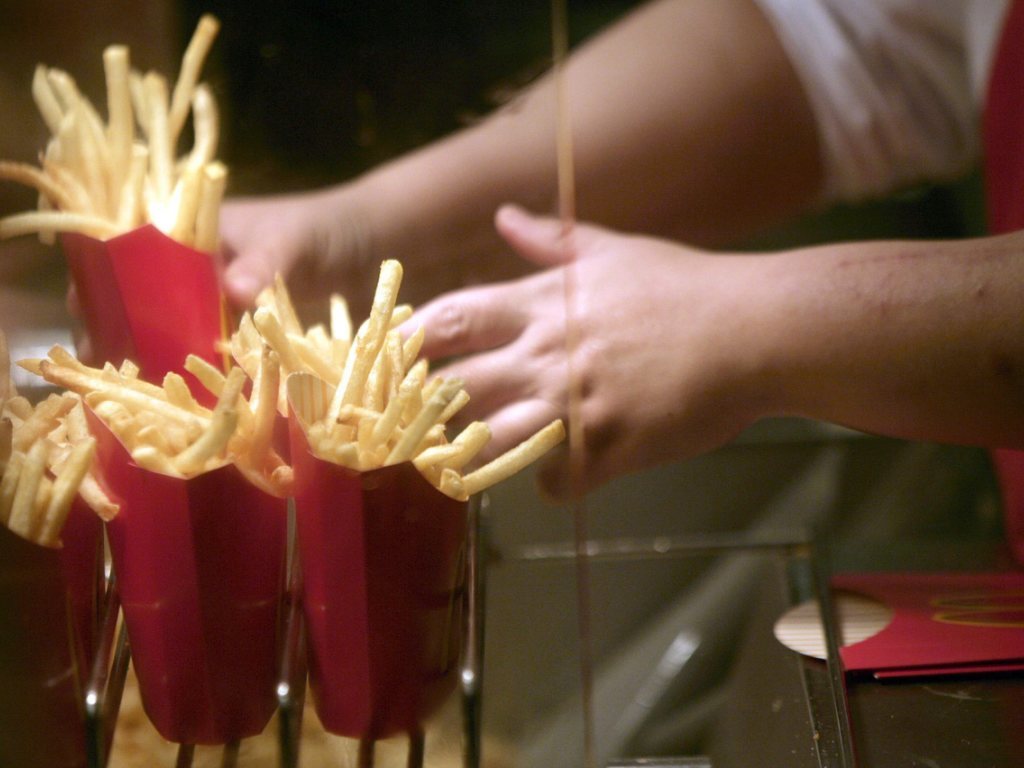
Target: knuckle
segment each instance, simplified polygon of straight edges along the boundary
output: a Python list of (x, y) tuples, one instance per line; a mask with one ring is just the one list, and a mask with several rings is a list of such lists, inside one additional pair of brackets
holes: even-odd
[(436, 341), (445, 345), (458, 345), (468, 340), (471, 336), (472, 322), (466, 306), (462, 303), (452, 301), (439, 306), (436, 314), (431, 320), (430, 331)]

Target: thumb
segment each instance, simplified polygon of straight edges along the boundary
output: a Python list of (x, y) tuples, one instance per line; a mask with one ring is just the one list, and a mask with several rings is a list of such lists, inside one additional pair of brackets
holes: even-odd
[(495, 213), (495, 226), (499, 234), (524, 258), (540, 266), (549, 267), (562, 265), (572, 261), (574, 250), (566, 241), (563, 223), (554, 218), (535, 216), (519, 206), (511, 205), (504, 205)]
[(230, 303), (239, 307), (248, 307), (253, 305), (258, 294), (265, 287), (273, 283), (274, 277), (279, 268), (273, 252), (261, 248), (226, 255), (230, 260), (223, 274), (223, 287)]

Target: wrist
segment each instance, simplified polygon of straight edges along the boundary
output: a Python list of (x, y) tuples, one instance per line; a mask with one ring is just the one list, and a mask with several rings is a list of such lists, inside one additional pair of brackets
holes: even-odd
[(729, 351), (724, 366), (724, 396), (746, 426), (763, 418), (801, 415), (801, 394), (803, 377), (790, 348), (793, 343), (800, 345), (796, 335), (798, 329), (792, 323), (794, 309), (788, 305), (795, 287), (789, 284), (792, 278), (785, 254), (762, 254), (734, 255), (734, 268), (730, 277), (731, 287), (726, 289), (731, 298), (725, 311), (724, 324), (730, 329), (728, 337), (722, 339), (723, 348)]

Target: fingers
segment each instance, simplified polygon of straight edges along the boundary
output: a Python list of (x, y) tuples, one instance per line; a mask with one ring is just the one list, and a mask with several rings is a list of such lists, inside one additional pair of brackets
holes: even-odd
[(241, 252), (228, 264), (223, 278), (225, 292), (230, 303), (235, 306), (248, 307), (253, 305), (257, 296), (262, 289), (272, 283), (276, 272), (281, 271), (283, 265), (276, 262), (274, 251), (257, 248)]
[(495, 216), (495, 226), (499, 234), (522, 256), (533, 263), (543, 266), (554, 266), (563, 264), (571, 260), (571, 252), (565, 245), (563, 238), (563, 226), (557, 219), (537, 217), (515, 205), (505, 205), (498, 209)]
[(223, 276), (223, 286), (229, 301), (236, 306), (245, 307), (251, 306), (260, 291), (272, 283), (276, 274), (288, 275), (294, 265), (308, 255), (308, 243), (315, 235), (313, 224), (303, 218), (305, 199), (280, 197), (231, 201), (223, 205), (220, 223), (223, 255), (228, 263)]
[(495, 350), (471, 356), (445, 367), (439, 374), (447, 378), (458, 378), (464, 381), (470, 400), (459, 415), (462, 420), (484, 420), (490, 423), (493, 413), (516, 402), (531, 399), (537, 396), (537, 389), (541, 385), (539, 377), (546, 372), (514, 347), (502, 347)]
[(425, 336), (421, 354), (429, 359), (441, 360), (496, 348), (508, 344), (521, 334), (527, 322), (522, 293), (513, 283), (497, 286), (467, 289), (447, 294), (421, 307), (403, 327), (403, 333), (423, 326)]
[[(550, 402), (542, 399), (532, 399), (513, 403), (487, 416), (486, 420), (491, 429), (492, 438), (475, 462), (482, 464), (512, 448), (558, 417), (565, 418), (565, 414)], [(572, 498), (568, 440), (553, 448), (538, 464), (535, 477), (538, 490), (545, 499), (552, 503), (564, 503)], [(588, 490), (593, 484), (589, 478), (585, 478)]]
[(562, 410), (549, 401), (539, 398), (532, 398), (511, 403), (487, 415), (485, 419), (491, 430), (492, 438), (477, 459), (481, 463), (488, 461), (514, 447), (557, 418), (564, 417)]
[(504, 205), (495, 213), (495, 226), (500, 235), (524, 258), (538, 265), (547, 267), (564, 265), (572, 261), (577, 253), (594, 248), (604, 231), (592, 225), (574, 223), (570, 234), (571, 240), (567, 243), (565, 237), (565, 226), (557, 218), (536, 216), (516, 205)]

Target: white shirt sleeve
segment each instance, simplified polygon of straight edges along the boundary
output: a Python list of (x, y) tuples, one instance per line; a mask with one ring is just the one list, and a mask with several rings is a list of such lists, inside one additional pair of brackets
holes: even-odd
[(826, 176), (824, 195), (826, 201), (851, 201), (878, 196), (918, 182), (948, 180), (964, 173), (976, 163), (980, 144), (980, 113), (992, 59), (1009, 0), (756, 0), (776, 31), (807, 92), (818, 126)]

